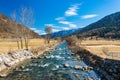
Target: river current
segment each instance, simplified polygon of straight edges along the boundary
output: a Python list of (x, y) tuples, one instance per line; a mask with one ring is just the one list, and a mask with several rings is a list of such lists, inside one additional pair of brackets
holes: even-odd
[[(55, 48), (55, 52), (54, 50), (51, 54), (47, 54), (45, 58), (44, 57), (42, 58), (34, 59), (23, 68), (16, 71), (15, 71), (9, 75), (5, 78), (0, 78), (0, 80), (87, 80), (87, 78), (90, 78), (92, 80), (100, 80), (100, 78), (99, 74), (98, 74), (93, 70), (86, 71), (82, 70), (78, 70), (74, 68), (75, 65), (82, 66), (88, 66), (82, 61), (78, 61), (75, 56), (70, 55), (73, 53), (68, 49), (67, 44), (65, 41), (63, 42)], [(72, 67), (64, 67), (63, 64), (70, 64), (68, 65)]]

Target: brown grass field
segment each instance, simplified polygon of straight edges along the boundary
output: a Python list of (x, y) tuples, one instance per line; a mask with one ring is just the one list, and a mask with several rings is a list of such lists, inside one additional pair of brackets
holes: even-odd
[[(0, 53), (5, 53), (11, 51), (17, 50), (18, 48), (17, 49), (17, 44), (15, 40), (8, 40), (4, 39), (6, 40), (0, 39)], [(46, 44), (44, 39), (31, 39), (29, 43), (29, 48), (31, 48), (41, 46)], [(51, 43), (54, 43), (55, 41), (56, 40), (51, 40)]]
[[(81, 43), (84, 48), (85, 48), (94, 54), (104, 58), (107, 58), (120, 60), (120, 40), (113, 40), (115, 41), (109, 40), (84, 40), (86, 41), (82, 41), (82, 43)], [(105, 50), (107, 53), (106, 55), (104, 52)]]
[[(83, 40), (85, 41), (81, 41), (83, 42), (81, 43), (84, 48), (85, 48), (94, 54), (104, 58), (107, 58), (120, 60), (120, 40), (116, 40), (112, 41), (113, 40), (109, 41), (111, 40)], [(0, 53), (5, 53), (11, 51), (17, 50), (17, 44), (15, 40), (14, 41), (12, 40), (6, 40), (0, 39)], [(40, 46), (45, 45), (45, 40), (43, 39), (32, 39), (31, 41), (30, 39), (29, 48), (37, 47)], [(107, 53), (106, 55), (103, 51), (103, 49), (107, 51)], [(55, 40), (52, 40), (51, 43), (55, 43)], [(115, 54), (110, 54), (113, 53)]]

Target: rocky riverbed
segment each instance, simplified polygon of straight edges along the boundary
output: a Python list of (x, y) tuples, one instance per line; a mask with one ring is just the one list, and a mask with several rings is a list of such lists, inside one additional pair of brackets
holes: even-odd
[[(45, 46), (41, 47), (43, 48), (39, 47), (29, 50), (20, 50), (7, 53), (1, 54), (0, 55), (0, 76), (2, 77), (6, 77), (12, 70), (16, 68), (17, 70), (16, 66), (20, 64), (18, 63), (21, 63), (28, 59), (35, 58), (37, 58), (39, 56), (44, 56), (46, 52), (51, 52), (52, 50), (57, 44), (51, 44), (53, 45), (49, 44), (51, 45)], [(37, 50), (37, 51), (35, 54), (34, 52)], [(23, 67), (25, 66), (20, 66)], [(49, 48), (50, 47), (52, 48)]]
[(49, 52), (45, 52), (48, 53), (44, 56), (40, 57), (34, 59), (34, 56), (32, 59), (26, 66), (16, 70), (12, 73), (7, 76), (8, 77), (0, 78), (0, 80), (101, 80), (101, 79), (100, 75), (95, 72), (93, 68), (94, 67), (88, 66), (88, 65), (83, 62), (85, 61), (78, 61), (76, 57), (72, 55), (72, 53), (68, 48), (66, 42), (63, 42), (59, 45), (54, 49), (53, 48), (53, 53), (52, 51), (50, 55)]

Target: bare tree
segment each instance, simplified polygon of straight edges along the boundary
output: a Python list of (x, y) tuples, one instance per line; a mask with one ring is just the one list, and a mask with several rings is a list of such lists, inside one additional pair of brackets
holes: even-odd
[(19, 40), (19, 35), (20, 35), (18, 31), (18, 24), (16, 23), (17, 19), (16, 11), (14, 11), (11, 15), (12, 18), (15, 23), (15, 24), (11, 26), (14, 26), (15, 32), (14, 32), (17, 44), (18, 49), (20, 49)]
[(65, 39), (69, 45), (71, 45), (75, 46), (77, 41), (77, 37), (75, 36), (68, 36), (70, 37), (66, 37), (66, 39)]
[[(21, 24), (27, 26), (27, 27), (22, 29), (21, 34), (21, 44), (23, 44), (23, 39), (25, 43), (25, 47), (28, 51), (28, 46), (31, 36), (30, 37), (31, 32), (32, 31), (26, 28), (29, 27), (29, 29), (31, 25), (32, 26), (34, 22), (33, 17), (34, 19), (33, 14), (33, 10), (30, 8), (22, 7), (21, 10), (21, 14), (20, 18)], [(22, 46), (24, 45), (21, 45), (22, 49), (23, 47)]]
[(50, 43), (51, 36), (50, 36), (52, 32), (52, 27), (50, 26), (46, 26), (45, 29), (46, 34), (47, 32), (46, 37), (47, 43)]

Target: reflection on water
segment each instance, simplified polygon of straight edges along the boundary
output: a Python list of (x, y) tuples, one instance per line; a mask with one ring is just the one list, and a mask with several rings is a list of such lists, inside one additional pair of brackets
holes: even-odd
[[(96, 78), (99, 78), (98, 74), (96, 74), (93, 70), (85, 71), (81, 70), (77, 70), (73, 68), (72, 67), (76, 66), (75, 65), (85, 66), (87, 65), (83, 62), (78, 62), (76, 58), (75, 57), (71, 55), (71, 51), (67, 48), (67, 44), (64, 42), (62, 43), (58, 46), (56, 47), (54, 52), (50, 54), (48, 54), (45, 58), (37, 59), (32, 60), (24, 69), (20, 69), (20, 70), (14, 72), (7, 77), (5, 78), (0, 78), (0, 80), (83, 80), (89, 77), (93, 80), (96, 80)], [(62, 65), (66, 63), (69, 64), (71, 67), (71, 68), (66, 68)]]

